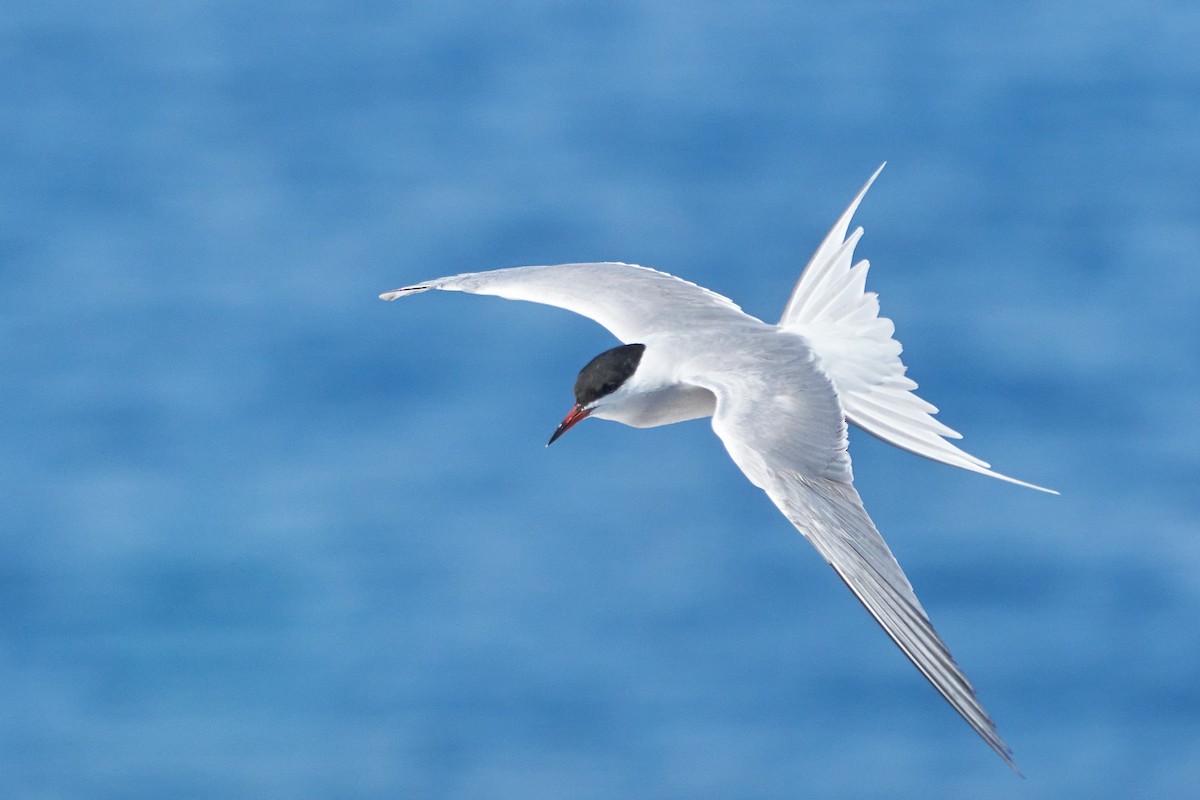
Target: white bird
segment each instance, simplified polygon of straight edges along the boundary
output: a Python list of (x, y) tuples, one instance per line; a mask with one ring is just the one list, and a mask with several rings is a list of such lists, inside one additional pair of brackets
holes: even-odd
[(892, 322), (880, 316), (876, 294), (865, 291), (868, 261), (851, 264), (862, 227), (847, 235), (852, 215), (883, 167), (878, 168), (827, 235), (801, 275), (778, 324), (768, 324), (745, 313), (729, 299), (690, 282), (650, 268), (622, 263), (584, 263), (509, 268), (437, 278), (381, 294), (388, 301), (433, 289), (495, 296), (557, 306), (593, 319), (625, 343), (597, 356), (581, 370), (574, 387), (575, 403), (547, 444), (588, 416), (649, 428), (711, 415), (712, 426), (736, 464), (814, 546), (915, 666), (998, 755), (1015, 770), (1012, 753), (931, 623), (897, 561), (870, 519), (853, 484), (846, 429), (848, 421), (889, 443), (930, 459), (1042, 491), (1055, 492), (992, 471), (988, 464), (946, 441), (961, 435), (932, 418), (937, 409), (913, 393), (917, 384), (906, 376)]

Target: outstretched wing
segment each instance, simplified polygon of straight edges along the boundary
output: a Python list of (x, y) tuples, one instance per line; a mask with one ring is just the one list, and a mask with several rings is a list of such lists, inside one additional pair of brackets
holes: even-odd
[(804, 270), (788, 302), (779, 326), (807, 337), (838, 392), (847, 418), (859, 427), (896, 446), (937, 461), (1041, 491), (1057, 493), (992, 471), (989, 464), (948, 442), (947, 438), (960, 439), (962, 435), (933, 418), (938, 409), (915, 394), (917, 384), (905, 375), (906, 369), (900, 358), (902, 345), (894, 339), (894, 322), (881, 316), (877, 295), (864, 289), (870, 262), (863, 260), (853, 265), (854, 249), (864, 230), (860, 227), (847, 235), (852, 216), (883, 165), (871, 177), (828, 234)]
[(690, 282), (647, 267), (611, 262), (599, 262), (510, 268), (438, 278), (379, 295), (383, 300), (391, 300), (433, 289), (495, 296), (556, 306), (593, 319), (626, 343), (642, 340), (657, 332), (675, 332), (754, 320), (729, 299)]
[(902, 651), (964, 719), (1015, 770), (1011, 752), (924, 611), (902, 569), (870, 519), (850, 481), (850, 464), (846, 449), (846, 428), (834, 389), (801, 339), (776, 333), (774, 342), (765, 339), (746, 350), (747, 359), (739, 364), (717, 364), (713, 370), (688, 379), (712, 391), (718, 399), (712, 425), (731, 456), (751, 482), (763, 489), (775, 504), (822, 555)]

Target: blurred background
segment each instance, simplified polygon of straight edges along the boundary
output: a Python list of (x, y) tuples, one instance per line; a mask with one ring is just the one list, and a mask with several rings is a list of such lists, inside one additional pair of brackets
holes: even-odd
[[(0, 793), (6, 798), (477, 798), (1090, 797), (1171, 796), (1200, 781), (1200, 267), (1200, 8), (1186, 2), (822, 3), (613, 0), (586, 2), (17, 2), (0, 11)], [(595, 324), (555, 309), (449, 294), (383, 304), (377, 293), (432, 276), (521, 264), (614, 259), (646, 264), (701, 282), (773, 322), (809, 254), (881, 161), (890, 163), (857, 215), (872, 279), (923, 393), (997, 470), (1063, 491), (1057, 499), (923, 461), (852, 433), (860, 493), (1029, 778), (1018, 780), (921, 679), (804, 540), (736, 470), (704, 420), (645, 432), (590, 421), (547, 451), (579, 367), (615, 341)]]

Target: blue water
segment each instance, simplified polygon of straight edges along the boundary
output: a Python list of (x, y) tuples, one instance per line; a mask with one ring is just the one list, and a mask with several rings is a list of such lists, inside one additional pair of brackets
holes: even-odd
[[(9, 798), (402, 798), (1166, 797), (1200, 781), (1200, 155), (1200, 13), (1192, 3), (832, 4), (618, 1), (144, 3), (6, 3), (0, 17), (0, 795)], [(807, 256), (862, 182), (883, 159), (890, 163), (859, 213), (872, 279), (926, 397), (999, 470), (1063, 490), (1056, 499), (921, 461), (859, 434), (852, 444), (859, 490), (1029, 778), (1016, 779), (927, 686), (808, 546), (731, 464), (704, 421), (644, 432), (589, 421), (547, 451), (543, 444), (569, 405), (574, 372), (613, 340), (600, 328), (558, 310), (456, 295), (381, 304), (377, 292), (437, 275), (516, 264), (613, 258), (656, 266), (733, 296), (751, 313), (774, 319)]]

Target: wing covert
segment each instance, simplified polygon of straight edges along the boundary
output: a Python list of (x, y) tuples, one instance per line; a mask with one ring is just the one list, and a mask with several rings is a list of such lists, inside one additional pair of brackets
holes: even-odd
[(671, 332), (754, 320), (726, 297), (672, 275), (646, 267), (613, 262), (597, 262), (509, 268), (438, 278), (382, 294), (381, 299), (389, 300), (434, 289), (495, 296), (556, 306), (593, 319), (626, 343), (642, 340), (659, 332)]

